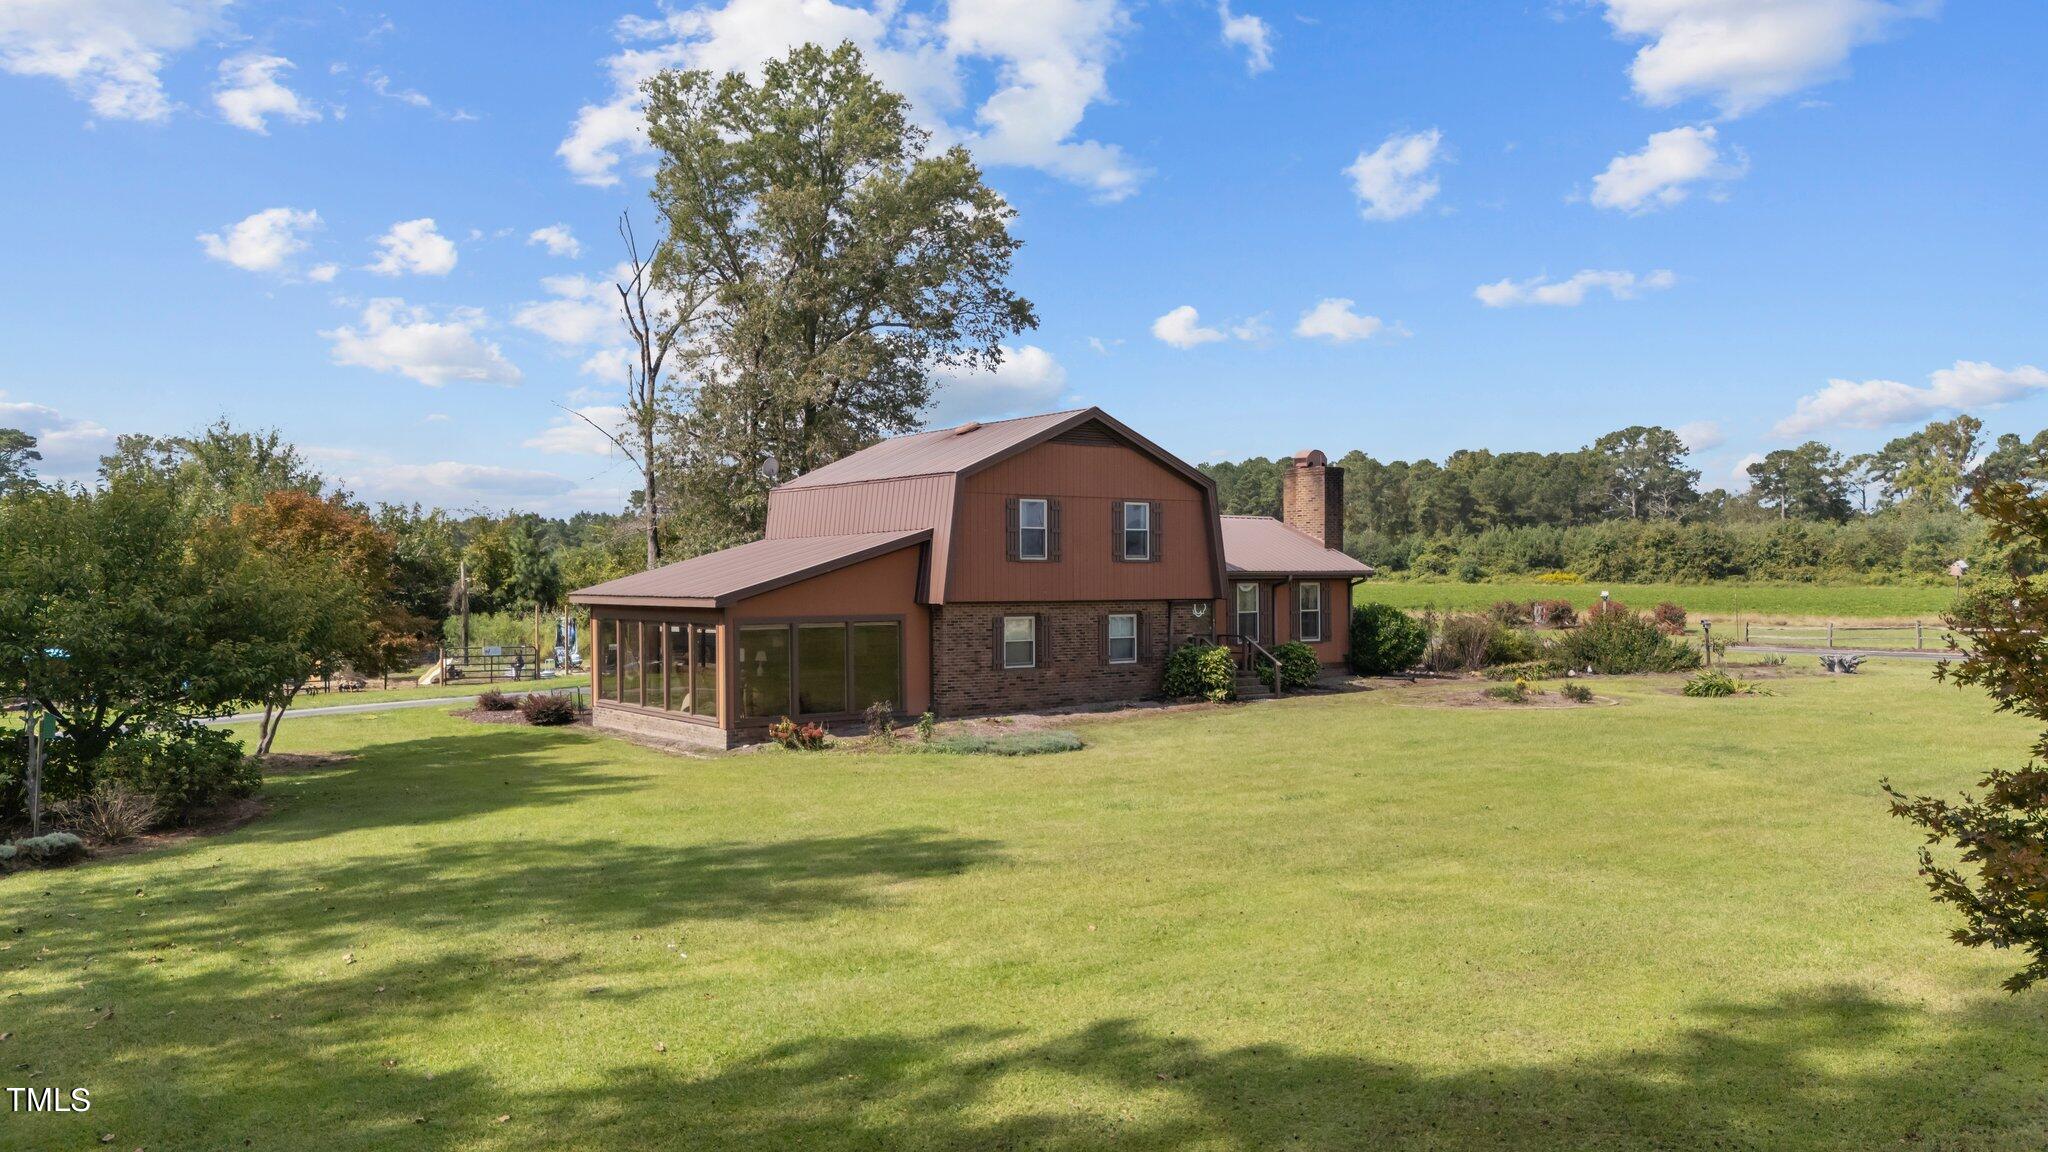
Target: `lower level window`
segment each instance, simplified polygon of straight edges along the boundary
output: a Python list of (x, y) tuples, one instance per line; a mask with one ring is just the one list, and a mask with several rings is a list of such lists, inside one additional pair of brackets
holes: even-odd
[(1300, 608), (1299, 639), (1310, 642), (1320, 642), (1323, 638), (1323, 587), (1319, 582), (1296, 585)]
[(798, 707), (801, 714), (836, 714), (848, 711), (847, 678), (847, 626), (842, 623), (804, 624), (797, 628)]
[(790, 628), (785, 625), (742, 627), (739, 631), (739, 669), (740, 714), (753, 717), (774, 717), (786, 715), (791, 711), (790, 686)]
[(1108, 617), (1108, 662), (1114, 664), (1131, 664), (1138, 662), (1137, 614), (1113, 614)]
[(1037, 650), (1036, 616), (1005, 616), (1002, 625), (1003, 649), (1003, 666), (1007, 669), (1023, 669), (1035, 667)]

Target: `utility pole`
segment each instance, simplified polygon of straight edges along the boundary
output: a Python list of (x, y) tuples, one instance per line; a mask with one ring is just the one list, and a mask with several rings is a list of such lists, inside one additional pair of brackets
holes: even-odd
[(458, 588), (457, 593), (460, 618), (459, 635), (459, 644), (463, 652), (463, 658), (467, 659), (467, 650), (470, 645), (469, 622), (469, 611), (466, 568), (466, 557), (459, 560)]

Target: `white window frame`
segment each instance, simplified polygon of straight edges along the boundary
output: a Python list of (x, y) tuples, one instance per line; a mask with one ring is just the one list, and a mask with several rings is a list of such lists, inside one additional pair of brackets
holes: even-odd
[[(1018, 500), (1018, 538), (1016, 542), (1016, 550), (1019, 560), (1043, 561), (1048, 559), (1050, 535), (1049, 518), (1049, 500), (1041, 498), (1023, 498)], [(1035, 554), (1025, 544), (1033, 531), (1037, 533), (1038, 545)], [(1038, 524), (1030, 524), (1030, 511), (1036, 507)]]
[[(1297, 584), (1297, 610), (1299, 639), (1305, 642), (1321, 642), (1324, 638), (1324, 592), (1321, 582), (1305, 582)], [(1313, 610), (1316, 624), (1313, 635), (1308, 629), (1307, 622), (1310, 612), (1306, 602), (1306, 592), (1314, 590), (1315, 606)]]
[[(1260, 639), (1260, 625), (1262, 621), (1262, 611), (1260, 606), (1259, 585), (1255, 583), (1238, 583), (1234, 590), (1235, 626), (1240, 636), (1254, 640)], [(1246, 632), (1243, 622), (1247, 614), (1242, 607), (1245, 590), (1250, 590), (1253, 606), (1250, 615), (1252, 622), (1252, 628)]]
[[(1032, 615), (1002, 617), (1003, 639), (1003, 665), (1006, 670), (1028, 669), (1037, 668), (1038, 642), (1036, 631), (1037, 617)], [(1029, 644), (1029, 661), (1022, 663), (1013, 662), (1011, 653), (1013, 644)], [(1012, 623), (1022, 624), (1027, 634), (1023, 639), (1012, 639)]]
[[(1123, 504), (1123, 524), (1121, 540), (1122, 558), (1127, 561), (1150, 561), (1152, 554), (1152, 539), (1151, 506), (1150, 502), (1128, 501)], [(1132, 533), (1141, 533), (1144, 541), (1143, 550), (1134, 553), (1130, 548)], [(1141, 513), (1142, 527), (1132, 527), (1132, 516), (1134, 509)]]
[[(1106, 629), (1107, 647), (1107, 662), (1111, 664), (1135, 664), (1139, 662), (1138, 625), (1138, 615), (1134, 613), (1109, 615)], [(1129, 656), (1118, 657), (1118, 644), (1125, 641), (1129, 643)], [(1129, 633), (1125, 636), (1118, 636), (1118, 624), (1128, 621)]]

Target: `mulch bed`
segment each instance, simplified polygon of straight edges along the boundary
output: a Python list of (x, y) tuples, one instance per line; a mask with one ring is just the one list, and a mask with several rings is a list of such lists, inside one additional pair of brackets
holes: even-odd
[[(493, 711), (477, 708), (452, 710), (449, 714), (453, 717), (467, 719), (475, 723), (483, 724), (528, 725), (524, 714), (516, 709)], [(587, 710), (578, 714), (575, 720), (568, 724), (551, 726), (561, 728), (588, 728), (592, 725), (591, 715)]]
[(188, 843), (202, 838), (219, 835), (238, 829), (267, 814), (272, 806), (261, 798), (253, 797), (230, 802), (191, 824), (144, 834), (124, 843), (110, 845), (98, 844), (91, 845), (92, 857), (83, 863), (88, 865), (94, 861), (120, 858)]
[(353, 754), (335, 753), (273, 753), (262, 760), (263, 775), (267, 778), (289, 776), (319, 771), (337, 765), (354, 761), (357, 757)]

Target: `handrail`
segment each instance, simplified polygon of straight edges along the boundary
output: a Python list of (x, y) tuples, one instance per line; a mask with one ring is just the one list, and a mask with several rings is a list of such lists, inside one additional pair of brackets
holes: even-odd
[(1216, 639), (1225, 645), (1234, 644), (1247, 651), (1244, 657), (1247, 670), (1255, 670), (1254, 654), (1265, 659), (1273, 668), (1273, 682), (1272, 689), (1276, 697), (1284, 694), (1284, 679), (1281, 662), (1275, 655), (1263, 647), (1255, 638), (1232, 633), (1218, 633)]

